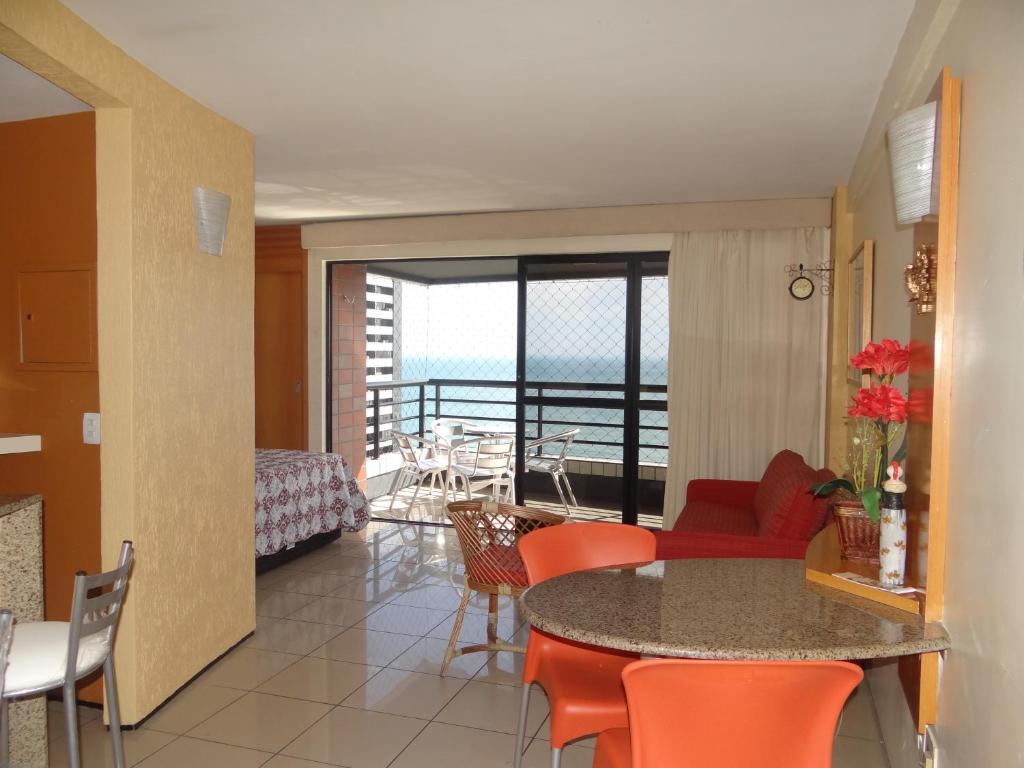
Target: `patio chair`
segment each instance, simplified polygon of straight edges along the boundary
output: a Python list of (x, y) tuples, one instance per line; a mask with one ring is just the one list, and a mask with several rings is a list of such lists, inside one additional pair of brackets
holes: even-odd
[(433, 450), (430, 455), (413, 443), (423, 446), (436, 447), (435, 441), (425, 437), (393, 431), (392, 436), (396, 446), (403, 460), (403, 464), (396, 476), (391, 488), (391, 498), (388, 509), (389, 513), (393, 510), (396, 495), (408, 480), (412, 480), (417, 484), (407, 512), (411, 512), (425, 480), (430, 477), (430, 489), (432, 493), (436, 480), (444, 491), (444, 502), (447, 503), (447, 482), (441, 477), (448, 469), (448, 456), (441, 457)]
[(448, 483), (452, 486), (453, 499), (457, 498), (458, 482), (462, 482), (467, 501), (471, 500), (474, 492), (487, 488), (491, 489), (491, 495), (495, 501), (512, 501), (515, 489), (514, 472), (515, 450), (515, 437), (503, 435), (491, 435), (466, 440), (449, 453), (448, 464)]
[[(571, 445), (580, 430), (577, 428), (534, 440), (526, 443), (525, 471), (547, 472), (551, 477), (566, 514), (571, 518), (572, 513), (566, 499), (567, 493), (573, 508), (579, 507), (565, 471), (565, 462)], [(556, 455), (544, 455), (542, 446), (552, 446), (559, 443), (562, 445)], [(538, 448), (542, 449), (536, 453), (532, 452)], [(566, 488), (563, 493), (562, 482)]]
[(444, 418), (433, 421), (432, 430), (437, 447), (442, 452), (448, 452), (465, 442), (467, 433), (466, 428), (475, 426), (473, 422), (467, 420), (451, 418)]
[[(497, 635), (498, 596), (518, 597), (527, 587), (529, 580), (518, 550), (518, 540), (532, 531), (564, 523), (566, 519), (557, 514), (495, 502), (465, 501), (448, 503), (448, 515), (457, 533), (465, 565), (465, 581), (462, 597), (441, 669), (441, 676), (445, 676), (453, 658), (468, 653), (484, 651), (507, 651), (525, 653), (526, 649), (499, 639)], [(487, 642), (458, 648), (456, 645), (468, 605), (474, 591), (487, 594), (489, 598), (488, 611)]]

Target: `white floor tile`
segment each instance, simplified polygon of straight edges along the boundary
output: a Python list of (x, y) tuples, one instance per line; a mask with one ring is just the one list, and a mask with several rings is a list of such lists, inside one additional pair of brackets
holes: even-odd
[(284, 749), (284, 755), (350, 768), (384, 768), (390, 764), (427, 724), (427, 721), (356, 709), (337, 707)]
[(381, 671), (341, 703), (345, 706), (429, 720), (433, 718), (459, 691), (466, 684), (463, 679), (389, 668)]

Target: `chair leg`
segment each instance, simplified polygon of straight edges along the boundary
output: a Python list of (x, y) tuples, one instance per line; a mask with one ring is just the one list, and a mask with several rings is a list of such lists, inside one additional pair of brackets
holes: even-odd
[(513, 768), (522, 768), (526, 723), (527, 719), (530, 695), (532, 684), (523, 682), (522, 687), (522, 693), (521, 702), (517, 724)]
[(113, 657), (111, 652), (104, 663), (104, 682), (107, 708), (109, 712), (111, 740), (115, 768), (126, 768), (119, 704), (119, 699)]
[(560, 473), (570, 500), (572, 507), (578, 508), (578, 503), (574, 494), (568, 478), (564, 471)]
[(9, 731), (8, 708), (8, 700), (0, 695), (0, 767), (9, 765)]
[(566, 513), (569, 514), (569, 509), (564, 492), (563, 492), (559, 476), (556, 472), (551, 472), (550, 475), (552, 479), (561, 502)]
[(398, 471), (395, 477), (390, 490), (391, 497), (388, 509), (389, 514), (393, 509), (395, 499), (402, 486), (402, 481), (406, 475), (404, 467)]
[(80, 752), (75, 681), (73, 680), (63, 685), (63, 699), (65, 715), (65, 723), (67, 740), (68, 762), (69, 768), (80, 768)]
[(560, 768), (561, 764), (561, 760), (562, 748), (552, 748), (552, 768)]
[(460, 606), (457, 612), (453, 628), (440, 673), (442, 677), (446, 676), (448, 668), (455, 654), (456, 644), (461, 628), (471, 595), (471, 591), (468, 586), (464, 588)]
[(422, 487), (425, 476), (421, 476), (418, 480), (413, 496), (408, 507), (407, 514), (411, 514), (417, 498), (418, 494)]
[(497, 643), (498, 601), (498, 595), (494, 594), (488, 594), (488, 621), (487, 632), (488, 642), (492, 644)]

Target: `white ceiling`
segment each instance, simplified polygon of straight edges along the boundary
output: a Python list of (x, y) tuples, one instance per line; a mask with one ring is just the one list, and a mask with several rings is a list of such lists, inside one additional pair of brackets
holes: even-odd
[(305, 0), (299, 4), (274, 0), (64, 0), (76, 13), (159, 75), (256, 134), (258, 218), (265, 221), (652, 203), (824, 196), (847, 178), (914, 0), (384, 0)]
[(0, 54), (0, 122), (18, 121), (91, 110), (91, 107), (7, 57)]

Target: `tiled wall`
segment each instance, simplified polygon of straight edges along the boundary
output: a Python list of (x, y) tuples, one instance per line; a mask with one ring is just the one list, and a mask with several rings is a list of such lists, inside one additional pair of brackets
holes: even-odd
[(366, 289), (366, 269), (364, 265), (335, 264), (332, 268), (332, 305), (333, 309), (332, 348), (332, 424), (332, 451), (346, 457), (364, 489), (366, 478)]

